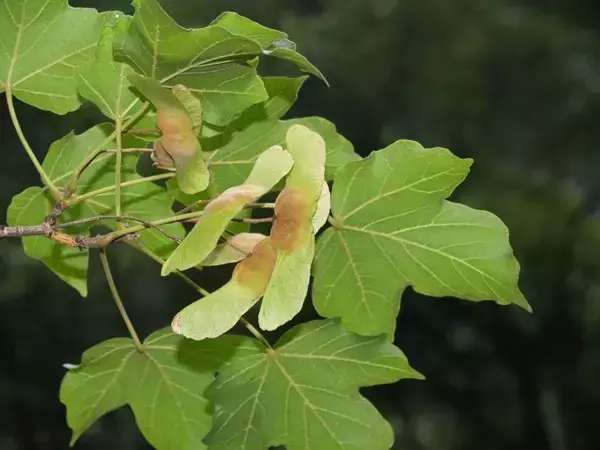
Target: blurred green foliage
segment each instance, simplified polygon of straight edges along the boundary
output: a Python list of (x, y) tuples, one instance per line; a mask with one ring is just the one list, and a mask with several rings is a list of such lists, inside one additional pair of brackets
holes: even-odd
[[(499, 214), (511, 230), (511, 240), (522, 265), (522, 287), (534, 309), (532, 317), (517, 309), (406, 295), (395, 339), (415, 368), (428, 377), (426, 382), (407, 381), (366, 392), (396, 428), (398, 450), (532, 450), (580, 450), (600, 448), (600, 378), (600, 141), (600, 3), (594, 0), (529, 2), (522, 0), (331, 0), (191, 1), (163, 0), (163, 4), (179, 22), (191, 26), (205, 25), (223, 10), (234, 10), (268, 26), (284, 29), (332, 83), (329, 89), (316, 80), (306, 82), (292, 116), (320, 115), (334, 122), (363, 156), (401, 137), (450, 148), (459, 156), (476, 158), (471, 176), (458, 192), (461, 202)], [(67, 448), (69, 434), (57, 393), (65, 362), (77, 363), (82, 350), (108, 337), (125, 335), (101, 275), (91, 277), (89, 299), (83, 299), (38, 263), (25, 257), (18, 242), (1, 241), (0, 254), (0, 449), (50, 450)], [(174, 313), (195, 298), (178, 280), (161, 280), (158, 267), (125, 248), (119, 250), (118, 277), (135, 323), (145, 333), (166, 325)], [(51, 142), (73, 129), (80, 132), (102, 120), (92, 105), (62, 118), (17, 104), (27, 137), (41, 156)], [(0, 204), (7, 206), (12, 196), (38, 180), (17, 140), (3, 104), (0, 121), (3, 160), (0, 169)], [(79, 449), (103, 449), (111, 446), (125, 450), (146, 448), (126, 409), (102, 419), (78, 444)], [(80, 0), (72, 5), (132, 11), (125, 0)], [(93, 258), (91, 272), (98, 274), (98, 258)], [(287, 67), (269, 66), (266, 71), (286, 71)], [(216, 287), (223, 278), (217, 274), (210, 282)]]

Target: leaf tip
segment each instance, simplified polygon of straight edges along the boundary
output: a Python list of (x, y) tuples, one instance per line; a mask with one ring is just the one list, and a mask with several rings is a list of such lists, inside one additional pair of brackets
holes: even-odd
[(70, 448), (74, 447), (74, 446), (81, 435), (81, 433), (76, 433), (74, 430), (71, 438), (69, 442), (69, 446)]
[(426, 380), (426, 377), (421, 373), (411, 368), (412, 369), (411, 372), (412, 378), (419, 381)]
[(525, 301), (521, 303), (518, 303), (518, 306), (525, 310), (527, 312), (531, 314), (533, 314), (533, 310), (530, 304), (526, 301)]
[(533, 310), (531, 306), (525, 297), (521, 292), (521, 291), (517, 289), (516, 296), (514, 300), (510, 303), (517, 305), (518, 306), (527, 312), (531, 314), (533, 313)]

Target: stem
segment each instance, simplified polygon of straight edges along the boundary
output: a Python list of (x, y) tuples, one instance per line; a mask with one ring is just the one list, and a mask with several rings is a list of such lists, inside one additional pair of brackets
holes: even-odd
[(273, 350), (272, 346), (270, 344), (266, 338), (247, 320), (243, 317), (241, 317), (240, 322), (247, 328), (249, 332), (255, 336), (265, 347), (271, 350)]
[[(120, 186), (121, 188), (138, 184), (166, 179), (174, 177), (176, 173), (164, 173), (151, 176), (128, 181), (121, 183)], [(114, 185), (92, 191), (83, 195), (74, 197), (68, 202), (70, 206), (74, 205), (93, 197), (103, 194), (108, 193), (116, 189), (116, 185)]]
[(151, 228), (157, 230), (165, 236), (178, 244), (181, 243), (181, 239), (161, 229), (149, 221), (144, 220), (133, 216), (113, 215), (105, 215), (103, 216), (95, 216), (63, 223), (55, 226), (56, 229), (66, 228), (89, 223), (107, 220), (115, 220), (119, 222), (126, 220), (137, 222), (143, 225), (147, 228)]
[(265, 218), (234, 218), (233, 217), (232, 222), (245, 223), (254, 224), (267, 223), (271, 223), (274, 221), (274, 217), (267, 217)]
[(115, 215), (120, 216), (122, 211), (121, 198), (121, 189), (122, 167), (122, 150), (121, 119), (122, 118), (118, 117), (115, 123), (116, 143), (116, 151), (115, 174)]
[[(201, 295), (206, 296), (210, 294), (207, 290), (201, 287), (182, 272), (180, 271), (175, 271), (175, 274), (179, 276), (182, 279), (189, 285), (201, 294)], [(165, 260), (160, 257), (154, 253), (142, 244), (138, 243), (136, 246), (138, 249), (161, 265), (164, 265)]]
[(101, 248), (100, 256), (106, 279), (109, 285), (110, 290), (119, 312), (130, 334), (135, 346), (139, 351), (143, 351), (143, 346), (127, 313), (123, 303), (116, 287), (109, 264), (105, 250)]
[[(148, 148), (128, 148), (124, 149), (121, 149), (121, 153), (151, 153), (155, 150)], [(109, 149), (104, 151), (107, 153), (117, 153), (118, 149)]]
[(27, 140), (23, 132), (17, 117), (14, 105), (12, 91), (9, 83), (6, 87), (6, 95), (9, 112), (13, 125), (21, 143), (38, 173), (44, 185), (50, 189), (53, 193), (57, 193), (58, 190), (43, 168)]
[(160, 134), (160, 130), (158, 129), (139, 129), (137, 130), (131, 130), (126, 132), (126, 134), (133, 135), (149, 135)]
[[(200, 200), (193, 203), (181, 209), (176, 213), (183, 213), (191, 210), (195, 207), (201, 205), (205, 205), (209, 203), (215, 199), (211, 200)], [(245, 208), (255, 208), (274, 209), (276, 203), (250, 203), (245, 206)]]
[(199, 200), (181, 209), (182, 210), (177, 211), (178, 214), (184, 213), (190, 211), (195, 207), (201, 205), (205, 205), (211, 202), (213, 200)]
[(255, 162), (255, 159), (251, 160), (241, 160), (221, 161), (212, 161), (208, 164), (211, 166), (228, 165), (230, 165), (251, 164)]
[(256, 208), (274, 209), (275, 207), (275, 203), (251, 203), (247, 205), (247, 207)]
[(161, 225), (177, 222), (181, 222), (191, 218), (197, 217), (203, 214), (203, 210), (202, 211), (194, 212), (170, 217), (154, 221), (149, 222), (145, 225), (141, 225), (117, 230), (103, 236), (103, 241), (106, 245), (118, 239), (128, 235), (142, 231), (150, 227), (154, 228)]

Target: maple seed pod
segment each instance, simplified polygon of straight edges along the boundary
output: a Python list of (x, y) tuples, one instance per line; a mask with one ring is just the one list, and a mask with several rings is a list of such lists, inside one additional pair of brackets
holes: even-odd
[[(175, 167), (178, 185), (182, 192), (190, 195), (204, 190), (208, 187), (210, 175), (203, 156), (201, 147), (195, 133), (195, 128), (201, 120), (201, 108), (199, 100), (195, 99), (193, 118), (185, 105), (173, 92), (167, 90), (156, 80), (135, 74), (127, 76), (131, 82), (156, 108), (156, 122), (163, 135), (155, 144), (152, 158), (155, 165), (170, 168)], [(174, 92), (179, 93), (183, 92), (182, 88), (177, 88)], [(186, 102), (194, 102), (187, 97)]]
[(201, 264), (217, 246), (218, 241), (233, 218), (241, 212), (248, 203), (256, 200), (271, 190), (289, 171), (293, 164), (290, 154), (279, 146), (273, 146), (260, 155), (244, 184), (229, 188), (207, 204), (202, 215), (192, 230), (166, 261), (161, 272), (164, 277), (175, 270), (185, 270)]
[(277, 254), (277, 258), (271, 281), (266, 290), (259, 314), (259, 324), (262, 329), (273, 330), (292, 319), (301, 309), (308, 290), (311, 267), (315, 250), (314, 225), (321, 226), (329, 208), (329, 194), (325, 180), (325, 160), (326, 150), (325, 143), (320, 135), (301, 125), (292, 125), (286, 135), (286, 147), (294, 160), (294, 165), (287, 178), (285, 187), (275, 201), (275, 217), (270, 236)]
[(186, 307), (175, 316), (171, 324), (173, 332), (195, 340), (218, 337), (233, 328), (243, 314), (247, 312), (262, 296), (271, 278), (275, 263), (276, 255), (269, 238), (263, 237), (252, 250), (251, 254), (236, 265), (231, 280), (218, 290)]
[(193, 123), (187, 111), (173, 108), (158, 108), (156, 114), (156, 122), (158, 127), (164, 135), (169, 135), (182, 133), (185, 134), (193, 131)]
[(217, 245), (213, 252), (202, 262), (201, 266), (214, 266), (228, 264), (238, 262), (251, 255), (256, 245), (267, 237), (259, 233), (239, 233), (229, 238), (225, 243)]
[(193, 124), (193, 130), (195, 135), (200, 135), (203, 121), (203, 108), (200, 100), (193, 95), (185, 86), (179, 84), (172, 87), (172, 92), (180, 101), (188, 112)]

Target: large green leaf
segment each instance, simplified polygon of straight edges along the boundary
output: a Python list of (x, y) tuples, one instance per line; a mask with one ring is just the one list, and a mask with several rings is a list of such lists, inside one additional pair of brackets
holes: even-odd
[(399, 141), (385, 149), (375, 152), (363, 161), (348, 164), (335, 178), (332, 196), (332, 211), (336, 225), (325, 232), (318, 241), (314, 273), (313, 299), (317, 312), (326, 317), (340, 317), (349, 329), (360, 334), (371, 335), (383, 333), (393, 334), (402, 293), (409, 284), (418, 292), (438, 297), (454, 296), (474, 301), (493, 300), (502, 305), (514, 303), (529, 310), (529, 306), (518, 287), (519, 264), (514, 257), (508, 238), (508, 231), (502, 222), (493, 214), (444, 200), (466, 176), (472, 163), (471, 159), (460, 159), (447, 150), (439, 148), (427, 149), (412, 141)]
[(83, 68), (79, 74), (79, 92), (81, 96), (94, 103), (107, 118), (123, 122), (126, 118), (139, 112), (141, 104), (131, 89), (131, 84), (126, 77), (134, 72), (132, 68), (123, 63), (114, 62), (112, 47), (115, 33), (122, 32), (123, 25), (126, 21), (123, 16), (116, 26), (107, 26), (103, 31), (94, 58), (91, 63)]
[(95, 9), (69, 7), (66, 0), (4, 0), (0, 6), (0, 91), (10, 89), (17, 98), (36, 107), (61, 114), (76, 110), (80, 104), (77, 92), (76, 71), (92, 58), (103, 26), (109, 15), (114, 17), (116, 13), (99, 14)]
[(197, 97), (202, 101), (205, 120), (215, 126), (225, 126), (243, 111), (252, 105), (262, 102), (268, 97), (264, 85), (257, 76), (255, 68), (235, 63), (222, 63), (215, 65), (194, 68), (186, 71), (172, 80), (166, 82), (164, 86), (171, 87), (178, 83), (184, 85)]
[(202, 441), (211, 428), (212, 419), (208, 403), (203, 394), (207, 386), (213, 381), (215, 372), (226, 358), (233, 353), (242, 342), (241, 338), (229, 336), (203, 343), (187, 341), (167, 330), (161, 330), (149, 336), (143, 344), (143, 352), (138, 350), (131, 339), (119, 338), (108, 340), (89, 349), (83, 355), (81, 365), (68, 371), (63, 380), (60, 390), (60, 399), (67, 409), (67, 421), (73, 432), (71, 445), (96, 421), (104, 414), (128, 404), (133, 411), (138, 427), (151, 445), (158, 450), (206, 449)]
[(225, 12), (212, 23), (225, 28), (234, 35), (241, 36), (254, 40), (260, 44), (263, 54), (273, 56), (277, 58), (289, 61), (296, 65), (301, 70), (314, 75), (321, 79), (327, 84), (327, 81), (321, 72), (301, 54), (296, 51), (296, 44), (288, 39), (286, 34), (280, 31), (267, 28), (233, 12)]
[(212, 150), (208, 156), (211, 175), (211, 187), (214, 192), (222, 192), (229, 187), (241, 184), (249, 173), (256, 159), (266, 148), (275, 145), (284, 145), (286, 132), (291, 125), (298, 124), (305, 126), (321, 135), (325, 141), (327, 153), (326, 162), (326, 178), (331, 179), (337, 170), (349, 162), (361, 159), (354, 151), (351, 143), (338, 133), (334, 125), (327, 120), (318, 117), (284, 120), (271, 120), (254, 123), (239, 131), (233, 132), (226, 144), (209, 142), (203, 143), (203, 148), (207, 153)]
[(350, 450), (388, 450), (393, 445), (393, 432), (391, 427), (381, 416), (371, 403), (359, 394), (360, 387), (394, 382), (404, 378), (422, 378), (409, 365), (403, 353), (382, 337), (361, 337), (348, 332), (335, 321), (315, 321), (294, 328), (284, 336), (274, 350), (265, 351), (249, 343), (235, 356), (225, 363), (214, 383), (207, 392), (207, 396), (215, 405), (215, 415), (213, 428), (206, 441), (212, 450), (267, 450), (270, 446), (285, 445), (288, 450), (327, 450), (331, 449)]
[[(22, 241), (25, 253), (30, 257), (41, 261), (52, 271), (64, 281), (78, 291), (83, 297), (87, 297), (88, 254), (76, 248), (58, 244), (54, 241), (44, 237), (37, 236), (33, 237), (24, 237)], [(31, 187), (14, 197), (7, 211), (7, 221), (9, 226), (24, 226), (41, 224), (52, 209), (53, 205), (52, 198), (47, 191), (39, 187)], [(74, 217), (69, 212), (65, 213), (66, 218)], [(81, 228), (73, 230), (81, 232)]]
[(258, 43), (250, 39), (234, 35), (223, 27), (215, 25), (197, 29), (184, 29), (174, 22), (161, 7), (156, 0), (140, 0), (135, 2), (136, 11), (130, 22), (127, 32), (119, 35), (115, 42), (115, 54), (118, 59), (126, 62), (145, 75), (156, 79), (170, 86), (182, 83), (199, 97), (205, 107), (205, 121), (215, 125), (225, 125), (250, 106), (266, 99), (267, 95), (262, 82), (256, 72), (256, 68), (243, 62), (260, 53), (261, 49)]

